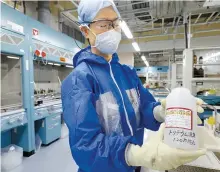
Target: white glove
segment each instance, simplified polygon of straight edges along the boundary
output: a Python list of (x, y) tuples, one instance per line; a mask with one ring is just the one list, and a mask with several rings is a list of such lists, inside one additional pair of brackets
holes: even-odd
[(126, 150), (125, 157), (126, 161), (129, 166), (141, 166), (156, 170), (169, 170), (174, 169), (180, 166), (193, 161), (195, 160), (206, 153), (206, 150), (190, 151), (181, 150), (181, 149), (172, 148), (167, 145), (163, 143), (163, 137), (165, 125), (164, 122), (161, 126), (159, 130), (154, 137), (150, 138), (148, 142), (141, 146), (141, 147), (136, 145), (130, 144), (128, 145)]
[[(165, 113), (166, 103), (166, 99), (162, 99), (164, 100), (161, 100), (161, 104), (160, 106), (156, 106), (153, 111), (154, 116), (157, 121), (160, 122), (164, 122), (165, 118)], [(204, 109), (200, 106), (205, 103), (204, 102), (202, 99), (198, 98), (197, 99), (197, 112), (199, 113), (203, 113), (204, 111)], [(197, 118), (197, 122), (198, 124), (202, 124), (202, 122), (200, 118), (198, 116)]]

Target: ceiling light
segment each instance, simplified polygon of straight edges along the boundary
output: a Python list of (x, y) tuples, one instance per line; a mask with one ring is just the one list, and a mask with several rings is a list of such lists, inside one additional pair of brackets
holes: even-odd
[(149, 55), (157, 55), (164, 54), (168, 54), (170, 52), (157, 52), (155, 53), (149, 53)]
[(149, 64), (147, 60), (144, 61), (144, 62), (147, 67), (149, 67)]
[(66, 65), (66, 67), (71, 68), (72, 68), (74, 67), (70, 65)]
[(7, 58), (14, 59), (19, 59), (19, 57), (13, 56), (7, 56)]
[(54, 63), (55, 66), (60, 66), (62, 65), (58, 64)]
[(128, 37), (126, 38), (132, 39), (133, 37), (133, 36), (130, 30), (125, 21), (122, 21), (121, 26), (121, 28), (126, 36)]
[(146, 57), (143, 55), (142, 54), (141, 59), (144, 61), (146, 61)]
[(132, 45), (134, 47), (135, 51), (140, 51), (140, 49), (137, 43), (138, 42), (133, 42)]

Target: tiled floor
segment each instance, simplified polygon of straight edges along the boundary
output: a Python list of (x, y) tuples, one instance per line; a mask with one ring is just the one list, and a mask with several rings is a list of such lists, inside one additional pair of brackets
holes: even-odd
[(28, 158), (24, 158), (22, 165), (16, 168), (9, 172), (77, 172), (78, 168), (73, 159), (72, 158), (68, 142), (68, 138), (64, 138), (66, 139), (61, 139), (50, 145), (46, 147), (41, 147), (41, 149), (34, 155)]

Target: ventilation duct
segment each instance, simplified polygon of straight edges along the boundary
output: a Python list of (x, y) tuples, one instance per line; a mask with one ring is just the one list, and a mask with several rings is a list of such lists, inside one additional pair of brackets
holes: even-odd
[(51, 2), (47, 1), (38, 1), (38, 10), (37, 8), (38, 12), (38, 20), (44, 24), (50, 26), (50, 19), (51, 13), (50, 15), (49, 3)]

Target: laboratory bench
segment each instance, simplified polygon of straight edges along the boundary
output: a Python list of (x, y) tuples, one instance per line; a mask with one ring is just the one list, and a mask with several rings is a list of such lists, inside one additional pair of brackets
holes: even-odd
[(39, 105), (40, 106), (35, 106), (35, 111), (34, 115), (35, 123), (35, 134), (38, 134), (40, 137), (42, 141), (42, 144), (47, 145), (60, 138), (61, 136), (61, 120), (62, 108), (61, 101), (59, 100), (55, 101), (54, 101)]
[(1, 113), (1, 130), (2, 132), (8, 130), (15, 128), (19, 126), (22, 126), (26, 124), (27, 122), (27, 118), (26, 113), (24, 109), (21, 109), (17, 110)]

